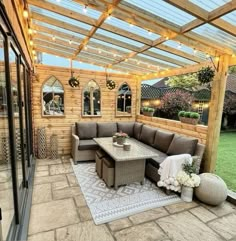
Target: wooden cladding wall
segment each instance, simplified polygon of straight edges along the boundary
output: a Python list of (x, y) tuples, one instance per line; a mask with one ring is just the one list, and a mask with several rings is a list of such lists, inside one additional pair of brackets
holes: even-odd
[[(70, 154), (71, 148), (71, 126), (76, 122), (85, 122), (89, 121), (98, 122), (131, 121), (135, 121), (136, 109), (136, 101), (137, 87), (135, 78), (129, 75), (113, 74), (109, 74), (109, 79), (116, 81), (116, 87), (113, 91), (106, 88), (106, 76), (104, 72), (98, 72), (74, 69), (74, 76), (79, 76), (80, 84), (80, 88), (73, 88), (69, 86), (68, 81), (71, 75), (71, 72), (69, 68), (64, 68), (52, 66), (36, 65), (36, 76), (33, 80), (32, 87), (32, 98), (33, 118), (33, 122), (35, 130), (39, 127), (46, 127), (48, 152), (49, 152), (49, 140), (52, 133), (57, 134), (58, 138), (59, 154), (64, 154), (62, 155)], [(42, 116), (41, 97), (42, 85), (53, 74), (62, 84), (64, 89), (65, 117), (46, 117)], [(101, 117), (82, 117), (82, 91), (84, 87), (90, 79), (95, 79), (101, 89)], [(132, 117), (116, 117), (115, 113), (116, 105), (116, 95), (119, 87), (123, 82), (127, 82), (130, 85), (132, 93)]]
[(172, 132), (177, 133), (184, 135), (189, 136), (196, 138), (198, 138), (199, 142), (203, 144), (206, 144), (207, 134), (208, 127), (207, 126), (199, 125), (194, 125), (182, 123), (179, 121), (165, 119), (154, 117), (149, 117), (141, 115), (137, 115), (137, 121), (152, 126), (165, 130)]

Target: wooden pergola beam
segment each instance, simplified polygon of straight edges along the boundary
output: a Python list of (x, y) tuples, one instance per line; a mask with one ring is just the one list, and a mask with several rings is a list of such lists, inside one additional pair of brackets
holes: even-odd
[(109, 15), (110, 14), (114, 11), (115, 7), (122, 1), (120, 0), (113, 0), (111, 5), (109, 5), (108, 10), (102, 14), (96, 22), (96, 24), (89, 32), (89, 34), (88, 34), (75, 52), (73, 56), (71, 57), (73, 58), (79, 54), (80, 52), (93, 36), (97, 30), (104, 22)]

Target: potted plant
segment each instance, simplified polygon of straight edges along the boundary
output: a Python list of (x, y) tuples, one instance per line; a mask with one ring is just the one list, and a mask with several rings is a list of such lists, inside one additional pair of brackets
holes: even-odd
[(196, 173), (197, 169), (195, 161), (191, 163), (187, 162), (183, 164), (183, 170), (178, 173), (176, 177), (176, 179), (181, 186), (182, 184), (181, 193), (181, 198), (183, 201), (190, 202), (192, 201), (193, 193), (193, 189), (194, 187), (198, 187), (200, 184), (200, 178)]
[(198, 122), (200, 118), (200, 117), (199, 113), (195, 112), (190, 112), (180, 111), (178, 114), (180, 121), (184, 123), (192, 124), (196, 125)]
[(205, 67), (204, 67), (199, 70), (197, 74), (199, 82), (202, 84), (207, 84), (212, 81), (215, 75), (215, 71), (209, 66)]
[(127, 106), (126, 108), (126, 112), (131, 113), (131, 106)]
[(129, 137), (128, 134), (127, 134), (123, 132), (118, 132), (113, 135), (117, 138), (116, 139), (117, 144), (122, 145), (123, 145), (128, 137)]
[(143, 107), (143, 115), (147, 116), (152, 117), (154, 112), (154, 108), (147, 107)]

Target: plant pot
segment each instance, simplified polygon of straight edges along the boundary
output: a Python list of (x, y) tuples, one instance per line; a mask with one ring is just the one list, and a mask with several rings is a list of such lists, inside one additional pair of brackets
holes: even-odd
[(116, 142), (117, 140), (117, 144), (122, 145), (125, 143), (126, 138), (121, 137), (123, 138), (121, 138), (117, 137)]
[(147, 116), (152, 117), (154, 112), (148, 112), (144, 111), (143, 114), (145, 116)]
[(181, 195), (181, 199), (186, 202), (192, 202), (193, 196), (193, 187), (183, 186), (182, 185)]
[(180, 121), (183, 123), (191, 124), (196, 125), (197, 125), (199, 121), (199, 117), (198, 119), (183, 117), (179, 117)]

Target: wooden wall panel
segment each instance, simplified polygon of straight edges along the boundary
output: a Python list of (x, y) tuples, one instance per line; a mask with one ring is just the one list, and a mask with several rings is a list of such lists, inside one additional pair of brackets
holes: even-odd
[(207, 126), (199, 125), (194, 125), (182, 123), (179, 121), (165, 119), (154, 117), (149, 117), (141, 115), (137, 115), (137, 121), (152, 126), (165, 130), (176, 133), (196, 138), (198, 138), (199, 142), (203, 144), (206, 144), (207, 134), (208, 127)]
[[(49, 137), (54, 133), (58, 135), (59, 141), (59, 154), (70, 154), (71, 148), (71, 125), (78, 121), (85, 122), (90, 121), (99, 122), (122, 121), (134, 121), (136, 112), (136, 96), (137, 92), (136, 81), (133, 76), (117, 74), (109, 74), (109, 78), (116, 81), (116, 87), (113, 91), (106, 88), (106, 77), (104, 72), (98, 72), (74, 69), (74, 76), (80, 75), (80, 87), (75, 89), (69, 86), (68, 81), (71, 75), (69, 68), (64, 68), (52, 66), (36, 65), (36, 76), (32, 83), (32, 97), (33, 123), (36, 130), (39, 127), (46, 127), (48, 147), (49, 147)], [(42, 117), (41, 100), (41, 91), (42, 85), (46, 79), (48, 79), (52, 74), (59, 79), (64, 87), (65, 113), (65, 117)], [(81, 99), (82, 95), (82, 91), (84, 87), (90, 79), (95, 79), (100, 86), (101, 90), (101, 109), (102, 117), (82, 117), (82, 103)], [(130, 86), (132, 91), (132, 117), (116, 117), (115, 112), (117, 91), (119, 87), (123, 82), (127, 82)]]

